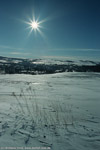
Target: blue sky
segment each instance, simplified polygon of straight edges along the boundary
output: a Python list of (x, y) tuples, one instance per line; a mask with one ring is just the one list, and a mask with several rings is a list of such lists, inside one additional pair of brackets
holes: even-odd
[[(0, 55), (4, 56), (19, 57), (23, 57), (30, 58), (42, 56), (52, 56), (81, 57), (86, 58), (84, 57), (91, 58), (100, 59), (100, 0), (0, 0)], [(25, 29), (29, 26), (24, 21), (28, 22), (30, 17), (32, 19), (33, 14), (37, 20), (38, 17), (40, 21), (45, 19), (46, 21), (40, 24), (43, 28), (40, 29), (43, 34), (43, 36), (38, 32), (34, 33), (34, 29), (29, 36), (30, 29)]]

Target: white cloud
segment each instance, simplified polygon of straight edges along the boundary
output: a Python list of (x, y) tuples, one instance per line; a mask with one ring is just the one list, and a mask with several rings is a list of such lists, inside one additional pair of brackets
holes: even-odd
[(0, 45), (0, 48), (4, 49), (13, 50), (25, 50), (22, 48), (17, 48), (9, 46), (4, 45)]
[(8, 54), (15, 55), (31, 55), (31, 53), (19, 52), (11, 52)]
[[(17, 48), (9, 46), (4, 45), (0, 45), (1, 52), (0, 53), (1, 54), (15, 55), (23, 55), (21, 56), (25, 55), (23, 56), (30, 55), (32, 54), (30, 53), (25, 52), (26, 50), (29, 51), (29, 50), (22, 48)], [(8, 50), (10, 51), (5, 51)], [(16, 51), (11, 51), (14, 50)], [(20, 51), (21, 51), (21, 52), (20, 53)]]
[(96, 49), (88, 48), (52, 48), (47, 50), (56, 51), (100, 51), (100, 49)]

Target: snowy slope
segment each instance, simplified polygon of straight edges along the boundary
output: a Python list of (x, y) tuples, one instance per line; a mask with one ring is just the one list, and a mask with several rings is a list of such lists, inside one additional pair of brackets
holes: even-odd
[(27, 147), (27, 149), (37, 149), (41, 149), (64, 150), (99, 150), (100, 146), (100, 94), (100, 73), (72, 73), (64, 72), (66, 73), (61, 73), (49, 75), (22, 75), (24, 74), (19, 75), (15, 74), (16, 75), (0, 75), (0, 147), (5, 150), (5, 146), (10, 147), (24, 149)]

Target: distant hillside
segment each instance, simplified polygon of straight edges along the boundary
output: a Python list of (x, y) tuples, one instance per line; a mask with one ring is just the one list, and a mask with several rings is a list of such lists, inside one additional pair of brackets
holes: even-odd
[(12, 58), (4, 57), (0, 56), (0, 73), (3, 74), (33, 74), (31, 75), (40, 74), (49, 74), (63, 72), (100, 72), (100, 62), (96, 62), (87, 60), (81, 60), (77, 61), (67, 60), (57, 60), (51, 59), (53, 60), (37, 59), (26, 59), (16, 58)]

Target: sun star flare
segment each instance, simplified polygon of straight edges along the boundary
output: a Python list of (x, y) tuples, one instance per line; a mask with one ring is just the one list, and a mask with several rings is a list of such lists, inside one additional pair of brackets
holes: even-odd
[(28, 25), (27, 29), (30, 29), (29, 35), (33, 32), (31, 31), (38, 32), (42, 35), (40, 36), (43, 36), (43, 34), (41, 30), (39, 29), (44, 27), (41, 26), (42, 21), (41, 23), (41, 20), (39, 23), (38, 19), (36, 20), (35, 18), (31, 19), (29, 17), (29, 22), (23, 21)]
[[(47, 19), (49, 18), (42, 19), (44, 20), (39, 20), (39, 17), (37, 17), (37, 20), (33, 14), (32, 20), (31, 18), (28, 18), (28, 21), (24, 21), (23, 19), (23, 22), (28, 25), (27, 27), (25, 28), (30, 30), (28, 35), (29, 37), (32, 32), (34, 33), (37, 34), (39, 33), (42, 37), (42, 38), (46, 39), (45, 35), (42, 31), (42, 29), (46, 29), (43, 27), (43, 23), (49, 20)], [(34, 31), (35, 32), (33, 32), (33, 31)]]

